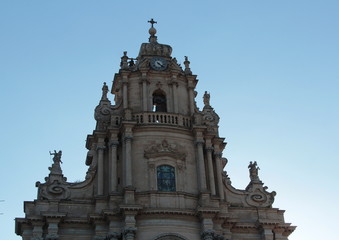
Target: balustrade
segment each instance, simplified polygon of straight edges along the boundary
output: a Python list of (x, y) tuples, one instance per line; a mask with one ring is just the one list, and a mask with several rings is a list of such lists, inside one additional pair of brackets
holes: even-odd
[(134, 114), (133, 116), (133, 120), (137, 122), (137, 124), (159, 124), (170, 125), (179, 126), (187, 128), (191, 128), (191, 118), (183, 115), (170, 113), (162, 112), (145, 112), (143, 113)]

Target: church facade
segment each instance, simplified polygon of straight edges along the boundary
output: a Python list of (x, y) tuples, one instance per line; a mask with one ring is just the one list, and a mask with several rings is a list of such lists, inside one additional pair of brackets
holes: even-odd
[(114, 95), (114, 105), (108, 98), (109, 88), (104, 82), (101, 99), (95, 110), (96, 127), (92, 134), (87, 136), (86, 147), (88, 151), (86, 162), (88, 169), (84, 182), (67, 182), (61, 170), (62, 151), (51, 153), (54, 162), (49, 169), (50, 173), (43, 183), (37, 182), (38, 196), (36, 200), (24, 202), (25, 218), (15, 218), (15, 232), (25, 240), (190, 240), (286, 240), (296, 227), (284, 221), (284, 211), (273, 207), (275, 192), (268, 192), (258, 175), (258, 168), (256, 162), (249, 164), (250, 180), (245, 190), (235, 189), (224, 169), (228, 159), (221, 157), (226, 144), (218, 132), (219, 118), (210, 104), (210, 95), (206, 91), (203, 98), (204, 106), (200, 111), (196, 105), (196, 94), (197, 76), (192, 73), (189, 60), (185, 56), (184, 67), (178, 64), (176, 58), (171, 56), (172, 48), (168, 45), (158, 43), (153, 18), (151, 24), (149, 42), (142, 44), (137, 58), (129, 58), (126, 51), (122, 57), (119, 72), (115, 74), (110, 92)]

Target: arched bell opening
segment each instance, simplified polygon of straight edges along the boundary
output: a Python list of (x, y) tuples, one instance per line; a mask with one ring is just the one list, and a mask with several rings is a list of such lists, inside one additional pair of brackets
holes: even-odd
[(166, 95), (163, 91), (159, 89), (159, 90), (154, 91), (153, 95), (153, 106), (152, 110), (155, 112), (167, 112), (167, 104)]

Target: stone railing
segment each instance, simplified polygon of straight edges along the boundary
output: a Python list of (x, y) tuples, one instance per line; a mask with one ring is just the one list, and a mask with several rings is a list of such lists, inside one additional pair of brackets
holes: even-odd
[(191, 124), (191, 119), (190, 117), (179, 114), (170, 113), (162, 112), (145, 112), (143, 113), (133, 114), (133, 120), (137, 122), (137, 124), (146, 124), (144, 125), (151, 124), (156, 124), (169, 125), (190, 128), (192, 123)]

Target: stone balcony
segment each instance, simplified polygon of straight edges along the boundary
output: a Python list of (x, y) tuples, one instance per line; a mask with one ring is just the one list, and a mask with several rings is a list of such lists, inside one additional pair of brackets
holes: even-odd
[(181, 127), (189, 129), (189, 127), (190, 129), (192, 124), (191, 117), (184, 115), (172, 113), (162, 112), (145, 112), (141, 113), (133, 114), (133, 120), (137, 122), (138, 125), (163, 125)]

